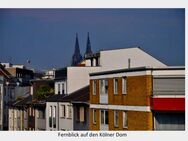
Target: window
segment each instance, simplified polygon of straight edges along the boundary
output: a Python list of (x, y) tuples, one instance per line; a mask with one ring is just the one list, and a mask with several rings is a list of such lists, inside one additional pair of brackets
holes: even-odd
[(122, 80), (122, 94), (127, 94), (127, 87), (126, 89), (127, 85), (126, 82), (127, 84), (126, 79), (126, 77), (123, 77)]
[(45, 118), (45, 111), (39, 110), (38, 111), (38, 118), (43, 119)]
[(58, 94), (60, 94), (60, 84), (58, 84)]
[(20, 110), (17, 110), (17, 118), (20, 118)]
[(65, 86), (63, 82), (62, 85), (62, 94), (65, 94)]
[(123, 128), (127, 128), (128, 127), (128, 123), (127, 112), (125, 111), (123, 111)]
[(100, 80), (100, 94), (108, 94), (108, 81), (104, 79), (102, 80)]
[(14, 117), (16, 120), (17, 117), (17, 113), (15, 109), (14, 111)]
[(93, 80), (93, 95), (96, 95), (96, 80)]
[(117, 127), (119, 126), (119, 112), (115, 110), (114, 113), (114, 126)]
[(24, 111), (24, 119), (27, 119), (27, 111)]
[(93, 109), (93, 123), (96, 124), (96, 109)]
[(29, 109), (29, 116), (32, 116), (32, 110), (30, 106)]
[(80, 117), (79, 115), (80, 119), (79, 118), (80, 122), (84, 122), (85, 118), (84, 120), (85, 114), (84, 110), (85, 112), (84, 107), (80, 107), (79, 110)]
[(118, 94), (118, 78), (115, 78), (114, 81), (114, 94)]
[(66, 112), (65, 105), (61, 105), (61, 117), (65, 118), (66, 114)]
[(67, 118), (70, 118), (71, 120), (72, 116), (72, 106), (70, 105), (68, 105), (68, 113)]
[(49, 113), (49, 127), (52, 127), (52, 106), (50, 106)]
[(56, 106), (54, 106), (53, 115), (53, 128), (56, 128)]
[(105, 124), (103, 125), (108, 124), (108, 111), (106, 110), (101, 110), (101, 124)]

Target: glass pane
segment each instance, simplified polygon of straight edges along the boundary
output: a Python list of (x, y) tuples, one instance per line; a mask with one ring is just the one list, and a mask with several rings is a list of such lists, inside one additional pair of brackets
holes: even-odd
[(108, 124), (108, 111), (105, 111), (105, 124)]
[(101, 114), (101, 124), (104, 124), (104, 111), (102, 109)]

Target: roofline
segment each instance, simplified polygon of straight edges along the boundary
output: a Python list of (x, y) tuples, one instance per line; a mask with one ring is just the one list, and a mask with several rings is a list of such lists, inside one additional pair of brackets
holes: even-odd
[(110, 51), (117, 50), (126, 49), (139, 48), (140, 50), (140, 46), (132, 46), (130, 47), (126, 47), (122, 48), (124, 47), (120, 48), (116, 48), (112, 49), (114, 48), (110, 49), (100, 49), (98, 52), (98, 53), (104, 51)]
[(167, 66), (166, 64), (153, 56), (147, 52), (142, 48), (140, 47), (142, 46), (136, 46), (134, 47), (133, 45), (132, 47), (120, 48), (113, 49), (109, 49), (99, 50), (99, 52), (106, 51), (120, 50), (123, 49), (131, 49), (135, 48), (139, 49), (143, 52), (155, 59), (163, 64)]
[(71, 103), (76, 104), (83, 104), (90, 105), (89, 102), (77, 101), (71, 101)]
[(108, 71), (105, 71), (93, 73), (88, 74), (91, 76), (105, 75), (112, 74), (120, 73), (129, 72), (135, 72), (139, 71), (154, 70), (185, 70), (185, 67), (183, 66), (171, 66), (167, 67), (140, 67), (125, 69), (112, 70)]
[(34, 82), (43, 81), (54, 81), (54, 79), (31, 79), (30, 82)]

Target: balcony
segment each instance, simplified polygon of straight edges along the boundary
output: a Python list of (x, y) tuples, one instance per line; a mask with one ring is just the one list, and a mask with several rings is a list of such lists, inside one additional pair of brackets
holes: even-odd
[(164, 90), (162, 91), (153, 91), (153, 94), (151, 98), (151, 109), (155, 111), (185, 111), (185, 91), (181, 90), (174, 90), (172, 91), (168, 90), (164, 91)]

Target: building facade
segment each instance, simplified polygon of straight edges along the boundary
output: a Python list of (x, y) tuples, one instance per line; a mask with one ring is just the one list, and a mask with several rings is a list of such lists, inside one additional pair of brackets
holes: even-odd
[[(185, 82), (184, 84), (185, 76), (184, 67), (176, 67), (154, 68), (140, 67), (142, 68), (133, 68), (121, 70), (107, 71), (95, 73), (90, 74), (90, 130), (174, 130), (180, 130), (184, 129), (185, 123), (185, 110), (184, 112), (185, 106)], [(156, 78), (164, 78), (163, 83), (159, 83), (159, 80), (156, 80)], [(179, 104), (172, 105), (172, 102), (175, 101)], [(180, 91), (179, 95), (175, 90)], [(157, 87), (157, 90), (163, 90), (161, 91), (155, 91)], [(164, 126), (168, 123), (168, 127)], [(166, 83), (167, 81), (172, 83)], [(157, 92), (160, 95), (156, 95)], [(168, 104), (168, 107), (164, 106)]]

